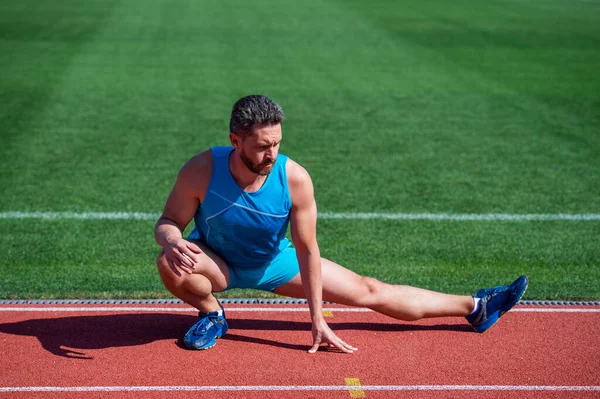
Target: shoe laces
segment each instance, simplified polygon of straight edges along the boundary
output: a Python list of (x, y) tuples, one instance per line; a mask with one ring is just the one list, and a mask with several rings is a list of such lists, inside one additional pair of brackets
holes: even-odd
[(485, 298), (488, 300), (501, 293), (503, 293), (507, 291), (508, 287), (504, 286), (499, 286), (488, 289), (485, 290)]
[(203, 333), (207, 331), (214, 323), (211, 316), (207, 316), (202, 318), (196, 323), (194, 330), (194, 333), (199, 333), (197, 332)]

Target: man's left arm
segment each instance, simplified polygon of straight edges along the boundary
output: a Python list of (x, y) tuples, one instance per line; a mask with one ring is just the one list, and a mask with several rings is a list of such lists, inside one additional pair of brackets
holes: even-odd
[(303, 167), (288, 159), (288, 180), (292, 205), (290, 217), (292, 239), (296, 250), (304, 290), (309, 306), (312, 322), (313, 344), (308, 353), (315, 353), (321, 343), (327, 343), (346, 353), (353, 353), (356, 349), (343, 341), (331, 330), (325, 321), (322, 312), (322, 285), (321, 258), (316, 236), (317, 209), (314, 197), (314, 189), (310, 177)]

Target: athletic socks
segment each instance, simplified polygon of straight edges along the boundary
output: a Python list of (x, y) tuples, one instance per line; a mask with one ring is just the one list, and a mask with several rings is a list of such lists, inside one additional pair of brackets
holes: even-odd
[(474, 315), (478, 313), (480, 309), (480, 298), (476, 297), (473, 297), (474, 302), (474, 306), (473, 311), (466, 317)]

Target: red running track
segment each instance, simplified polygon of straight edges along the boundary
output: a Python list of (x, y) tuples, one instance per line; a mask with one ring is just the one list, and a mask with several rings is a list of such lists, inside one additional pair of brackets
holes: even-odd
[(332, 305), (326, 307), (328, 324), (346, 341), (360, 348), (357, 353), (350, 355), (323, 350), (313, 355), (306, 354), (311, 342), (309, 315), (305, 305), (258, 305), (264, 310), (256, 312), (256, 306), (232, 305), (226, 308), (230, 331), (214, 348), (206, 351), (188, 351), (175, 344), (196, 318), (192, 308), (176, 305), (0, 305), (0, 398), (112, 398), (215, 397), (238, 398), (355, 398), (397, 398), (600, 398), (600, 340), (596, 334), (600, 321), (600, 307), (516, 307), (484, 334), (474, 333), (462, 318), (433, 319), (410, 323), (397, 321), (373, 312)]

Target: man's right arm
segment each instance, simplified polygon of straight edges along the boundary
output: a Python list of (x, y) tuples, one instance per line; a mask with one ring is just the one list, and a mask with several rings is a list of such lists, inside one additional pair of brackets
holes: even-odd
[(168, 198), (163, 212), (156, 224), (154, 233), (157, 243), (163, 247), (169, 266), (175, 274), (180, 275), (179, 269), (189, 274), (193, 272), (198, 259), (197, 255), (201, 253), (200, 247), (182, 238), (183, 232), (196, 213), (198, 207), (206, 192), (212, 170), (212, 154), (210, 150), (194, 156), (181, 168), (174, 186)]

